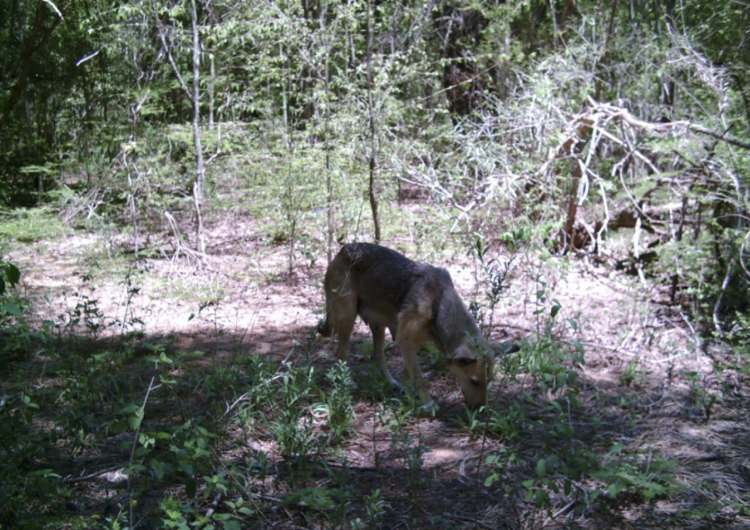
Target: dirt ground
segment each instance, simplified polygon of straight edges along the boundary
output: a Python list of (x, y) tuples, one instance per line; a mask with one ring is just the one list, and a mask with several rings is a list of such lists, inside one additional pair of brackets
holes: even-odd
[[(563, 344), (582, 344), (586, 362), (578, 366), (581, 408), (570, 413), (579, 443), (601, 451), (616, 444), (621, 454), (652, 455), (677, 464), (670, 474), (678, 488), (652, 498), (623, 494), (594, 510), (579, 499), (594, 486), (588, 477), (573, 485), (580, 495), (551, 492), (552, 510), (537, 510), (525, 496), (524, 481), (536, 476), (535, 465), (545, 449), (539, 433), (551, 424), (544, 397), (531, 380), (513, 385), (501, 374), (492, 390), (492, 402), (509, 407), (525, 392), (533, 392), (538, 401), (530, 405), (530, 417), (539, 421), (512, 443), (468, 431), (460, 388), (450, 376), (438, 375), (426, 362), (422, 367), (441, 408), (434, 417), (423, 417), (408, 427), (413, 436), (422, 436), (426, 447), (420, 485), (414, 485), (402, 453), (393, 448), (392, 434), (377, 416), (382, 405), (356, 396), (352, 433), (339, 450), (346, 463), (343, 477), (365, 495), (379, 488), (387, 504), (378, 528), (750, 528), (747, 496), (750, 489), (750, 384), (748, 376), (732, 369), (716, 372), (714, 363), (733, 354), (695, 336), (688, 316), (667, 304), (658, 280), (644, 282), (594, 263), (586, 257), (544, 261), (523, 254), (514, 260), (506, 290), (492, 317), (492, 339), (536, 342), (555, 302), (562, 306), (550, 334)], [(264, 355), (292, 361), (311, 358), (317, 368), (332, 366), (332, 344), (313, 333), (322, 313), (322, 278), (326, 267), (323, 254), (313, 262), (298, 253), (292, 274), (288, 273), (288, 245), (275, 246), (256, 236), (252, 221), (238, 217), (212, 226), (206, 263), (172, 253), (139, 263), (132, 284), (140, 288), (134, 294), (123, 279), (126, 265), (110, 271), (102, 241), (94, 236), (72, 235), (60, 241), (15, 251), (8, 257), (23, 270), (23, 290), (37, 300), (37, 318), (53, 318), (76, 306), (84, 295), (96, 299), (107, 320), (142, 321), (146, 335), (174, 337), (176, 349), (205, 351), (208, 358), (221, 358), (239, 350), (241, 355)], [(268, 503), (257, 527), (290, 528), (326, 526), (299, 512), (272, 505), (290, 491), (281, 472), (256, 484), (259, 499)], [(461, 251), (432, 263), (448, 268), (464, 300), (483, 300), (474, 265)], [(357, 377), (377, 377), (359, 350), (368, 330), (359, 322), (349, 357)], [(500, 479), (491, 486), (484, 485), (487, 455), (514, 452), (516, 464), (499, 469)], [(248, 446), (279, 459), (272, 440), (247, 440)], [(708, 413), (696, 393), (696, 376), (701, 389), (716, 397)], [(365, 504), (353, 501), (346, 518), (366, 517)], [(327, 488), (330, 478), (324, 475), (309, 478), (309, 487)], [(389, 352), (393, 374), (402, 374), (398, 352)], [(409, 248), (397, 241), (385, 243), (403, 250)]]

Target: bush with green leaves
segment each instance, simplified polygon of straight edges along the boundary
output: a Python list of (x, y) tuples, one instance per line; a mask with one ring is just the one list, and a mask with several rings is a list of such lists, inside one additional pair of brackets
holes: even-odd
[(20, 282), (21, 274), (19, 269), (12, 263), (6, 261), (0, 257), (0, 296), (5, 295), (9, 288), (14, 288)]
[[(15, 288), (21, 280), (20, 270), (12, 263), (5, 261), (0, 255), (0, 359), (5, 359), (6, 355), (14, 355), (23, 354), (27, 351), (33, 334), (24, 317), (24, 309), (26, 302), (15, 294)], [(44, 338), (39, 334), (38, 339)]]
[(13, 396), (2, 396), (0, 406), (0, 525), (4, 528), (25, 527), (32, 524), (34, 519), (43, 511), (50, 501), (57, 502), (64, 489), (61, 481), (62, 477), (54, 471), (52, 464), (47, 461), (47, 451), (55, 441), (55, 435), (35, 428), (35, 422), (39, 420), (41, 408), (40, 403), (32, 392), (20, 392)]

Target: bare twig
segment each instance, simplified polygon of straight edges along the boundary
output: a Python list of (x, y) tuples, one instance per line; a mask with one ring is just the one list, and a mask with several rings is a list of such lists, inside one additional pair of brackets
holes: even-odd
[(442, 516), (447, 519), (450, 519), (459, 521), (468, 522), (480, 527), (490, 530), (494, 529), (496, 527), (485, 523), (475, 518), (461, 515), (447, 513), (443, 513)]
[(720, 337), (724, 339), (725, 333), (721, 320), (721, 311), (725, 295), (730, 285), (732, 277), (734, 273), (734, 258), (728, 263), (724, 279), (722, 283), (721, 289), (714, 306), (713, 315), (713, 319), (715, 328), (718, 332)]
[[(145, 414), (146, 405), (151, 391), (160, 387), (161, 385), (154, 386), (154, 375), (152, 377), (145, 395), (141, 409), (141, 417), (135, 430), (128, 466), (131, 469), (134, 458), (135, 451), (138, 443), (140, 430)], [(134, 502), (129, 503), (131, 529), (135, 527), (134, 514)], [(130, 494), (132, 500), (133, 488), (133, 481), (130, 480), (131, 487)]]

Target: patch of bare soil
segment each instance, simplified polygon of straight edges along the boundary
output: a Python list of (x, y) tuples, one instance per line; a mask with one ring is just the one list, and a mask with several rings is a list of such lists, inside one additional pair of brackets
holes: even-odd
[[(521, 257), (515, 261), (504, 297), (492, 316), (492, 338), (536, 342), (539, 335), (551, 336), (571, 349), (582, 346), (586, 362), (577, 366), (579, 407), (556, 412), (534, 378), (524, 377), (513, 383), (501, 374), (492, 391), (492, 404), (509, 409), (525, 402), (526, 410), (514, 437), (483, 434), (483, 424), (470, 425), (457, 384), (424, 361), (423, 369), (440, 406), (438, 414), (412, 420), (395, 430), (383, 420), (384, 403), (356, 391), (351, 432), (335, 453), (319, 457), (325, 465), (303, 471), (281, 459), (273, 439), (234, 429), (244, 451), (228, 441), (224, 460), (247, 463), (256, 452), (267, 454), (271, 469), (247, 485), (249, 495), (257, 494), (252, 528), (344, 527), (346, 522), (326, 523), (325, 513), (284, 503), (293, 489), (345, 487), (355, 492), (344, 511), (346, 521), (368, 520), (368, 496), (379, 489), (383, 512), (373, 528), (750, 528), (747, 497), (750, 486), (750, 386), (747, 376), (730, 369), (718, 373), (712, 366), (724, 356), (731, 362), (731, 353), (699, 341), (679, 310), (659, 303), (659, 287), (592, 265), (583, 257), (564, 264)], [(108, 327), (103, 333), (116, 336), (124, 329), (141, 328), (147, 336), (172, 337), (177, 350), (206, 352), (201, 363), (221, 363), (230, 358), (260, 355), (326, 369), (333, 365), (331, 344), (313, 334), (322, 313), (322, 281), (326, 260), (321, 254), (313, 264), (298, 252), (290, 274), (288, 246), (274, 246), (256, 237), (249, 220), (237, 217), (214, 227), (206, 263), (168, 256), (139, 263), (130, 284), (123, 280), (127, 268), (103, 275), (106, 260), (96, 263), (89, 257), (95, 238), (78, 236), (48, 246), (45, 253), (19, 252), (10, 257), (22, 269), (25, 292), (48, 300), (36, 306), (40, 320), (72, 311), (87, 296), (97, 301), (101, 321), (126, 323)], [(620, 474), (634, 481), (626, 492), (606, 491), (615, 478), (571, 475), (568, 490), (559, 466), (544, 478), (538, 462), (552, 454), (564, 462), (571, 450), (589, 450), (601, 463), (620, 462)], [(460, 256), (437, 264), (449, 269), (465, 301), (483, 301), (475, 266)], [(380, 377), (359, 352), (368, 330), (359, 322), (349, 353), (357, 381)], [(88, 497), (102, 496), (111, 477), (102, 475), (70, 483)], [(536, 509), (527, 486), (544, 490), (551, 499), (550, 510)], [(554, 419), (561, 411), (569, 414), (570, 442), (547, 431), (562, 428)], [(401, 359), (392, 349), (389, 356), (393, 374), (402, 374)], [(558, 491), (540, 479), (560, 477)], [(400, 433), (408, 433), (411, 446), (397, 443)], [(499, 465), (487, 465), (486, 458), (499, 454)], [(662, 493), (660, 480), (665, 477), (673, 482)], [(589, 496), (597, 487), (605, 491), (598, 499)], [(69, 476), (82, 477), (84, 469), (73, 469)], [(550, 316), (553, 305), (562, 307), (553, 320)], [(332, 484), (332, 468), (342, 484)], [(638, 472), (622, 463), (637, 463)], [(491, 471), (497, 480), (484, 483)]]

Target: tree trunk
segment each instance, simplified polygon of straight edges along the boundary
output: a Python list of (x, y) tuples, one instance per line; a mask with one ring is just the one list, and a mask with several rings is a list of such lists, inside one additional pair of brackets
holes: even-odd
[[(52, 34), (62, 20), (62, 15), (60, 11), (57, 11), (58, 16), (51, 25), (39, 39), (39, 36), (42, 31), (42, 27), (50, 9), (44, 2), (39, 2), (37, 9), (33, 26), (24, 46), (24, 50), (18, 59), (13, 69), (13, 73), (18, 72), (17, 80), (10, 92), (10, 96), (3, 106), (0, 116), (0, 130), (6, 124), (13, 109), (21, 100), (26, 87), (31, 69), (33, 54), (44, 47)], [(65, 10), (65, 6), (61, 9)]]
[(378, 144), (377, 129), (375, 121), (375, 113), (372, 89), (372, 44), (373, 34), (371, 10), (372, 8), (372, 2), (368, 0), (367, 23), (367, 30), (368, 34), (367, 41), (367, 87), (370, 137), (371, 143), (369, 161), (369, 179), (368, 194), (373, 218), (374, 228), (374, 243), (380, 243), (381, 239), (381, 233), (378, 210), (378, 203), (375, 191), (375, 182), (377, 170), (377, 154)]
[(209, 108), (208, 125), (212, 128), (214, 124), (214, 107), (215, 85), (215, 57), (213, 53), (210, 56), (210, 79), (208, 88), (209, 94), (209, 100), (208, 102)]
[(444, 63), (442, 74), (443, 89), (448, 100), (450, 114), (455, 123), (462, 117), (467, 116), (481, 107), (485, 88), (481, 73), (478, 69), (476, 53), (483, 39), (483, 30), (488, 22), (481, 12), (462, 3), (448, 4), (438, 13), (433, 22), (436, 36), (440, 38)]
[(192, 92), (193, 110), (193, 134), (196, 153), (196, 176), (193, 187), (193, 196), (196, 219), (196, 248), (201, 254), (205, 253), (204, 233), (202, 221), (203, 190), (205, 175), (205, 170), (201, 144), (200, 121), (200, 48), (196, 4), (196, 0), (191, 0), (191, 12), (193, 35), (193, 88)]
[[(324, 142), (326, 175), (327, 206), (326, 235), (326, 245), (327, 263), (332, 262), (334, 230), (335, 219), (332, 170), (330, 151), (329, 139), (331, 135), (330, 124), (330, 104), (327, 102), (324, 106), (324, 133), (325, 137)], [(330, 54), (328, 54), (325, 64), (324, 78), (325, 86), (325, 92), (327, 99), (330, 95)]]
[(292, 71), (289, 62), (289, 55), (284, 48), (284, 43), (279, 43), (279, 58), (285, 69), (282, 86), (282, 105), (284, 129), (286, 134), (286, 140), (288, 151), (287, 173), (283, 203), (286, 216), (289, 223), (289, 231), (288, 275), (292, 275), (294, 267), (294, 259), (297, 215), (294, 197), (296, 192), (295, 185), (295, 171), (293, 165), (295, 154), (294, 133), (292, 120), (291, 95), (293, 83)]
[(567, 215), (565, 224), (563, 230), (564, 243), (563, 248), (566, 251), (574, 249), (574, 232), (578, 209), (580, 181), (583, 175), (581, 165), (579, 162), (580, 155), (588, 142), (592, 129), (592, 122), (587, 119), (581, 119), (576, 125), (571, 136), (564, 143), (560, 152), (564, 157), (570, 160), (573, 165), (571, 168), (572, 177), (570, 190), (568, 200)]
[(193, 108), (193, 130), (194, 146), (196, 150), (196, 175), (192, 188), (193, 200), (196, 218), (196, 250), (203, 255), (205, 250), (204, 234), (202, 220), (203, 191), (205, 172), (201, 143), (200, 122), (200, 73), (199, 69), (200, 61), (200, 43), (199, 39), (196, 0), (191, 0), (191, 18), (193, 38), (193, 59), (192, 63), (193, 77), (193, 85), (192, 90), (188, 87), (179, 70), (171, 52), (171, 48), (168, 44), (164, 34), (163, 27), (159, 21), (159, 16), (154, 8), (154, 13), (158, 34), (169, 61), (183, 91), (191, 100)]

